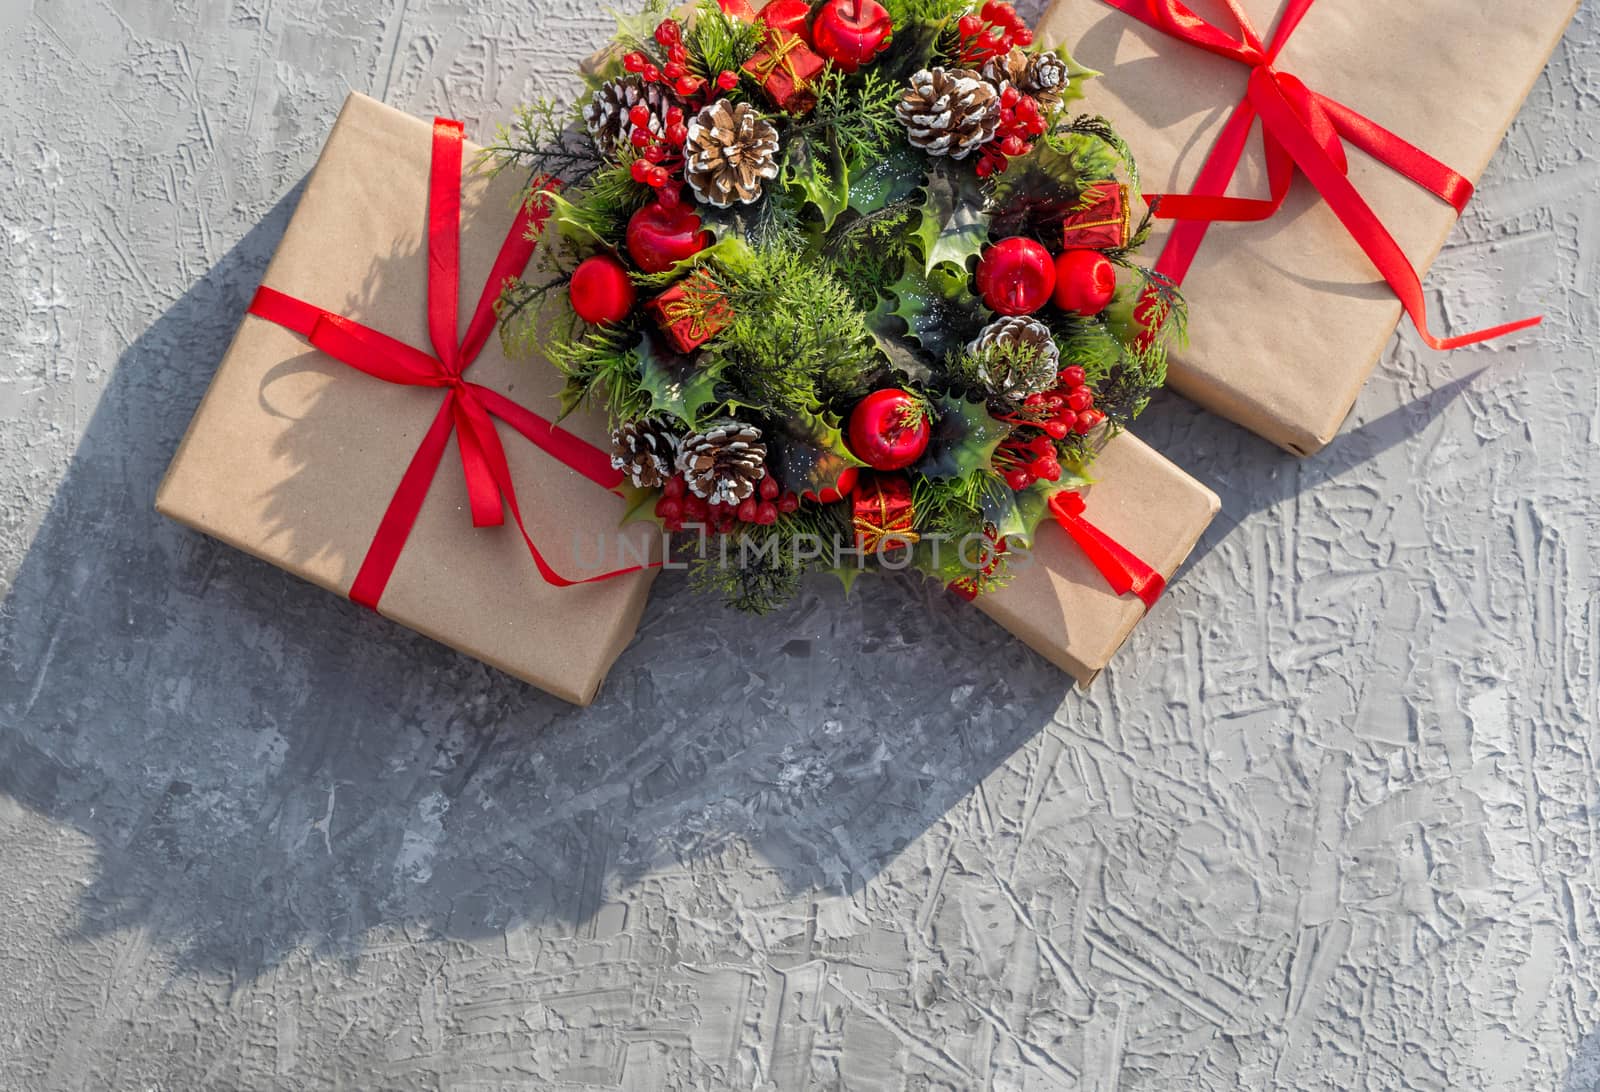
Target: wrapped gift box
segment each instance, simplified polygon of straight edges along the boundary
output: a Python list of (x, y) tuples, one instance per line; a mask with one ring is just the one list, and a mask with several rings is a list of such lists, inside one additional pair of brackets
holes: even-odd
[[(1116, 595), (1085, 554), (1052, 520), (1045, 520), (1036, 536), (1030, 562), (1014, 564), (1012, 577), (1006, 586), (979, 596), (973, 604), (1086, 687), (1109, 662), (1146, 614), (1145, 604), (1133, 595)], [(1221, 506), (1216, 495), (1135, 437), (1125, 433), (1110, 442), (1092, 466), (1096, 484), (1085, 489), (1085, 518), (1170, 580), (1189, 555)]]
[[(1190, 345), (1170, 366), (1170, 384), (1190, 398), (1295, 453), (1312, 453), (1333, 439), (1394, 331), (1402, 308), (1339, 220), (1304, 178), (1298, 178), (1282, 211), (1262, 223), (1216, 223), (1205, 238), (1183, 287), (1191, 305)], [(1277, 67), (1412, 143), (1476, 182), (1576, 11), (1576, 0), (1504, 0), (1495, 4), (1443, 0), (1318, 0), (1280, 54)], [(1056, 0), (1039, 27), (1046, 40), (1069, 45), (1077, 61), (1105, 74), (1088, 83), (1084, 109), (1109, 116), (1135, 152), (1146, 192), (1188, 193), (1215, 140), (1245, 92), (1249, 68), (1164, 34), (1097, 0)], [(1418, 271), (1427, 271), (1457, 219), (1452, 208), (1352, 146), (1349, 177)], [(1269, 193), (1259, 122), (1227, 193), (1257, 198)], [(1435, 307), (1435, 332), (1460, 333), (1539, 309), (1507, 285), (1499, 312), (1450, 316), (1458, 328), (1450, 331)], [(1268, 38), (1290, 0), (1239, 0), (1257, 29)], [(1237, 34), (1221, 4), (1200, 4), (1195, 10), (1230, 34)], [(1163, 225), (1146, 251), (1155, 255), (1167, 237)]]
[[(300, 334), (253, 315), (245, 318), (172, 462), (156, 502), (161, 513), (346, 596), (403, 472), (441, 406), (442, 390), (385, 383), (318, 353)], [(384, 615), (574, 703), (587, 704), (635, 631), (655, 569), (572, 587), (556, 587), (542, 579), (514, 525), (474, 529), (456, 442), (453, 438), (379, 605)], [(426, 305), (430, 124), (353, 93), (337, 121), (263, 283), (423, 349), (429, 345)], [(620, 529), (625, 502), (566, 467), (507, 427), (499, 430), (529, 532), (555, 570), (573, 579), (623, 565), (619, 538), (635, 556), (659, 554), (659, 532), (646, 524)], [(494, 178), (470, 171), (464, 180), (461, 232), (461, 323), (463, 330), (515, 214), (525, 179), (516, 171)], [(544, 360), (507, 360), (494, 336), (465, 376), (549, 418), (559, 413), (560, 376)], [(562, 426), (601, 449), (609, 446), (604, 418), (576, 413)]]

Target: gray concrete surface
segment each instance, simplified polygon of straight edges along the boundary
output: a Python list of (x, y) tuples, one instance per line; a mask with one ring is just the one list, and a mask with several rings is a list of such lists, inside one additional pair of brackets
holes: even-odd
[(1181, 580), (1097, 687), (1084, 696), (979, 615), (911, 584), (810, 589), (791, 613), (763, 622), (707, 611), (669, 576), (597, 707), (583, 714), (152, 515), (153, 487), (254, 286), (342, 96), (354, 87), (416, 112), (460, 115), (480, 135), (520, 96), (553, 88), (604, 29), (595, 8), (567, 0), (0, 0), (0, 1090), (115, 1089), (1317, 1089), (1584, 1090), (1600, 1087), (1595, 751), (1600, 393), (1595, 370), (1600, 182), (1594, 126), (1600, 23), (1585, 11), (1539, 85), (1430, 285), (1456, 326), (1542, 305), (1550, 323), (1517, 345), (1437, 357), (1401, 335), (1338, 444), (1300, 463), (1172, 398), (1153, 407), (1142, 434), (1219, 490), (1226, 510)]

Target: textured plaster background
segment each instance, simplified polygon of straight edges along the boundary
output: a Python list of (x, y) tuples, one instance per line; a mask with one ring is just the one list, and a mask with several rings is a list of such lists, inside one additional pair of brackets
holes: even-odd
[(1300, 463), (1172, 398), (1152, 408), (1141, 433), (1222, 493), (1226, 509), (1181, 580), (1086, 696), (975, 612), (911, 583), (865, 586), (854, 604), (820, 583), (788, 614), (762, 622), (706, 610), (669, 576), (595, 709), (581, 713), (152, 515), (155, 483), (261, 273), (337, 107), (352, 87), (416, 112), (462, 116), (481, 137), (518, 98), (567, 86), (560, 74), (602, 38), (603, 17), (574, 0), (0, 0), (0, 986), (0, 1089), (1166, 1089), (1593, 1089), (1600, 1086), (1596, 770), (1600, 398), (1592, 339), (1600, 311), (1600, 177), (1595, 130), (1600, 21), (1585, 11), (1556, 55), (1430, 283), (1455, 327), (1540, 305), (1550, 322), (1515, 347), (1432, 356), (1402, 333), (1338, 443)]

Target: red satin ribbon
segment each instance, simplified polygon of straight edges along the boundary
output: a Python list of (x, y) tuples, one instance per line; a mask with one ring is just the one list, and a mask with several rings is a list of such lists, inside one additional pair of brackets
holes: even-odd
[(1152, 609), (1166, 587), (1165, 578), (1148, 564), (1084, 517), (1086, 505), (1082, 496), (1076, 492), (1063, 492), (1050, 499), (1049, 509), (1058, 524), (1082, 550), (1117, 595), (1135, 594), (1145, 605), (1146, 610)]
[(462, 374), (478, 357), (495, 325), (494, 305), (505, 282), (524, 271), (548, 209), (523, 207), (512, 224), (463, 339), (457, 342), (460, 257), (459, 234), (464, 127), (454, 120), (434, 120), (428, 214), (428, 325), (434, 356), (358, 323), (262, 285), (249, 312), (304, 335), (315, 347), (338, 361), (389, 383), (445, 389), (444, 402), (406, 470), (378, 528), (349, 593), (350, 600), (376, 610), (438, 470), (452, 434), (456, 434), (474, 527), (502, 526), (507, 508), (543, 579), (561, 588), (608, 579), (645, 568), (639, 564), (573, 581), (551, 568), (525, 528), (508, 463), (494, 421), (499, 420), (575, 471), (604, 488), (615, 492), (623, 476), (611, 467), (609, 455), (491, 389), (465, 380)]
[[(1109, 5), (1158, 30), (1214, 54), (1235, 60), (1252, 68), (1245, 97), (1226, 124), (1189, 195), (1160, 195), (1156, 216), (1184, 221), (1174, 228), (1155, 269), (1181, 284), (1212, 221), (1263, 221), (1279, 212), (1298, 166), (1361, 247), (1399, 299), (1424, 341), (1435, 350), (1447, 350), (1496, 338), (1541, 323), (1542, 315), (1455, 337), (1437, 338), (1428, 329), (1426, 303), (1418, 275), (1392, 236), (1348, 179), (1346, 140), (1461, 212), (1473, 194), (1472, 184), (1454, 170), (1350, 108), (1312, 90), (1294, 76), (1274, 68), (1277, 58), (1315, 0), (1291, 0), (1269, 43), (1265, 46), (1236, 0), (1223, 0), (1240, 31), (1236, 39), (1197, 15), (1180, 0), (1102, 0)], [(1261, 118), (1271, 197), (1263, 200), (1226, 197), (1224, 193), (1237, 168), (1256, 117)]]

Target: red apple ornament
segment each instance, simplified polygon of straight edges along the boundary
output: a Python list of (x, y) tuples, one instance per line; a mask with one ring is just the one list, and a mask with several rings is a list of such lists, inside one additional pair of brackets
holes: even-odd
[(921, 458), (929, 443), (930, 429), (925, 406), (908, 391), (893, 388), (875, 391), (857, 404), (851, 415), (848, 428), (849, 446), (855, 455), (873, 469), (883, 471), (903, 469)]
[(985, 250), (977, 268), (978, 289), (986, 306), (1001, 315), (1012, 316), (1031, 314), (1047, 303), (1056, 287), (1057, 269), (1048, 251), (1040, 243), (1021, 237), (1011, 237), (1003, 240)]
[(1054, 298), (1056, 305), (1064, 311), (1084, 317), (1096, 316), (1109, 305), (1115, 293), (1117, 281), (1115, 267), (1102, 253), (1093, 250), (1075, 249), (1064, 251), (1056, 260)]
[(574, 272), (569, 287), (569, 295), (573, 309), (584, 321), (591, 324), (620, 323), (631, 313), (636, 299), (635, 290), (622, 263), (610, 255), (596, 255), (583, 261)]
[(826, 0), (813, 18), (811, 36), (814, 50), (846, 73), (854, 73), (862, 65), (868, 63), (889, 46), (892, 32), (892, 20), (886, 9), (876, 0)]
[(813, 44), (808, 24), (811, 10), (811, 4), (805, 0), (772, 0), (756, 16), (756, 21), (774, 30), (798, 36), (808, 47)]
[(713, 240), (711, 233), (703, 229), (700, 218), (687, 203), (666, 204), (654, 201), (635, 212), (629, 221), (626, 232), (627, 250), (639, 269), (647, 273), (659, 273), (709, 247)]

